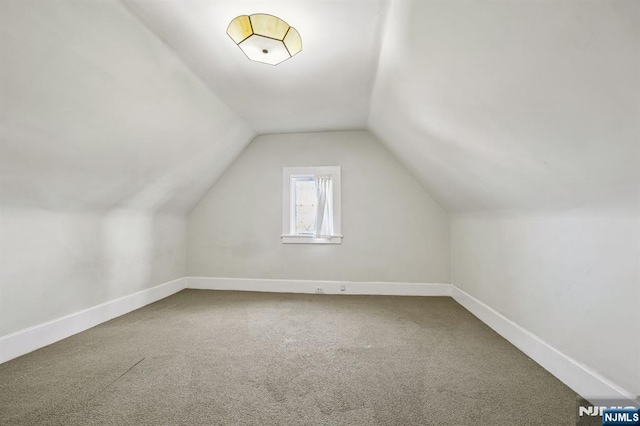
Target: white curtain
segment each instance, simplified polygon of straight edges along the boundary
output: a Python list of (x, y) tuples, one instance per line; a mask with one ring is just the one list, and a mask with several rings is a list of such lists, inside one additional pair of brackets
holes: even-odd
[(315, 238), (330, 238), (333, 234), (333, 204), (332, 181), (331, 176), (316, 176), (317, 198), (318, 203), (317, 208)]

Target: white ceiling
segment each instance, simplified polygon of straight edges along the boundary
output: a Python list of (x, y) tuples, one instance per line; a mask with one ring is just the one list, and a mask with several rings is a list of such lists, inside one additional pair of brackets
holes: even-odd
[(0, 2), (0, 191), (3, 209), (14, 205), (68, 211), (103, 211), (123, 207), (152, 211), (188, 212), (250, 141), (254, 135), (235, 114), (222, 102), (155, 36), (149, 31), (117, 1), (21, 0)]
[[(128, 7), (172, 48), (257, 133), (369, 128), (450, 213), (502, 209), (556, 209), (603, 203), (638, 203), (640, 119), (640, 24), (640, 2), (633, 0), (494, 1), (462, 0), (324, 0), (309, 1), (123, 0)], [(225, 34), (226, 25), (235, 15), (268, 12), (283, 18), (300, 31), (305, 45), (302, 54), (276, 67), (250, 62)]]
[[(378, 61), (380, 29), (387, 0), (298, 0), (276, 1), (184, 0), (123, 0), (124, 4), (177, 53), (213, 90), (219, 98), (238, 114), (256, 133), (266, 133), (352, 129), (365, 129), (367, 122), (371, 91)], [(298, 30), (303, 40), (303, 51), (294, 58), (274, 67), (249, 61), (226, 34), (226, 27), (233, 18), (240, 14), (268, 13), (280, 17)]]
[[(106, 209), (122, 204), (140, 208), (188, 211), (257, 133), (268, 133), (369, 128), (449, 212), (507, 209), (543, 209), (570, 208), (588, 204), (634, 203), (638, 207), (640, 172), (640, 2), (633, 0), (580, 1), (396, 0), (294, 0), (282, 1), (162, 0), (83, 1), (60, 0), (0, 1), (1, 106), (0, 111), (0, 162), (3, 203), (67, 209)], [(275, 67), (249, 61), (225, 34), (227, 23), (236, 15), (263, 11), (282, 17), (302, 32), (303, 53)]]
[(593, 205), (630, 204), (637, 208), (640, 187), (640, 2), (635, 0), (491, 1), (462, 0), (458, 1), (393, 0), (388, 14), (368, 126), (408, 168), (449, 212), (532, 209), (565, 209)]

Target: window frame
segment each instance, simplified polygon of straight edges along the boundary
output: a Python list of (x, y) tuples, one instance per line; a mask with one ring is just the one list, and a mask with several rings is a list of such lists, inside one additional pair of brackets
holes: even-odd
[[(310, 167), (283, 167), (283, 208), (282, 231), (281, 238), (283, 244), (341, 244), (343, 236), (341, 230), (341, 166), (312, 166)], [(291, 221), (295, 216), (295, 206), (292, 202), (294, 197), (293, 186), (294, 182), (291, 178), (316, 176), (318, 175), (326, 175), (331, 176), (332, 181), (333, 203), (333, 235), (329, 238), (317, 238), (307, 235), (299, 235), (295, 234), (295, 224)]]

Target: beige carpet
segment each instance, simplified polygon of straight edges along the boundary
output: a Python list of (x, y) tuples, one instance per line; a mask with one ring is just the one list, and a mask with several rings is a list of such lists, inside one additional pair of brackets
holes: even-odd
[(451, 299), (441, 297), (328, 296), (186, 290), (168, 298), (0, 366), (0, 425), (468, 425), (575, 425), (577, 395)]

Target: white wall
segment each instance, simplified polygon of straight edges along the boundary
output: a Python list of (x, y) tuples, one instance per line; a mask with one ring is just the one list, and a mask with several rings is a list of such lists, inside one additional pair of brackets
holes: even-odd
[[(449, 213), (467, 213), (452, 219), (452, 282), (577, 361), (638, 394), (640, 357), (637, 340), (639, 332), (638, 215), (640, 136), (640, 61), (639, 2), (635, 0), (581, 1), (475, 1), (391, 0), (389, 5), (368, 126)], [(614, 335), (625, 349), (607, 345)]]
[(186, 214), (250, 140), (254, 134), (155, 36), (116, 0), (88, 1), (60, 0), (36, 1), (6, 0), (0, 1), (0, 104), (0, 208), (0, 336), (81, 310), (186, 275)]
[(112, 210), (105, 214), (92, 212), (58, 212), (50, 210), (27, 208), (3, 208), (0, 214), (0, 284), (0, 336), (39, 324), (184, 276), (186, 268), (186, 219), (175, 215), (157, 215), (131, 210)]
[(588, 367), (634, 395), (640, 394), (640, 285), (640, 214), (637, 209), (622, 207), (605, 209), (579, 209), (561, 212), (493, 213), (452, 215), (452, 283), (484, 302), (508, 318), (541, 338), (563, 353)]
[[(331, 132), (325, 133), (281, 134), (258, 136), (189, 215), (188, 270), (190, 276), (364, 281), (449, 282), (449, 224), (445, 213), (393, 157), (368, 132)], [(282, 168), (286, 166), (334, 166), (342, 166), (342, 229), (344, 237), (342, 245), (316, 245), (282, 244)]]

